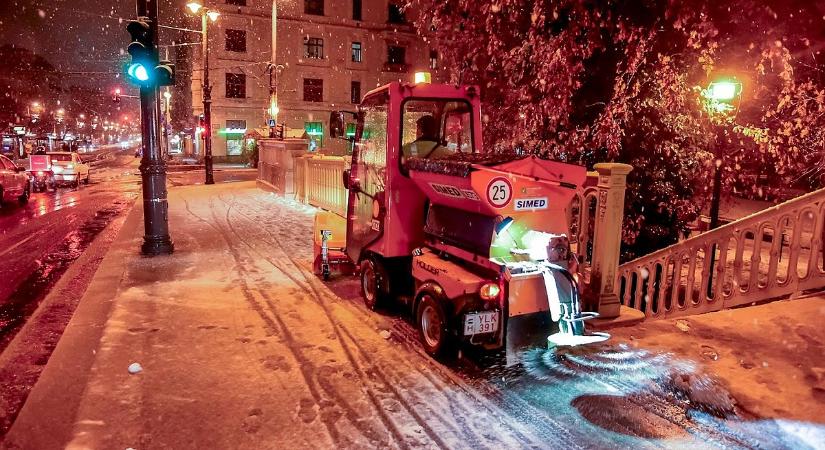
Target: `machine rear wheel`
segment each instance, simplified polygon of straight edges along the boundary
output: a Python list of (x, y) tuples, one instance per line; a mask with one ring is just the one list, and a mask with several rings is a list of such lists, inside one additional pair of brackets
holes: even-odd
[(424, 293), (419, 303), (416, 316), (420, 339), (425, 351), (429, 354), (436, 357), (446, 357), (453, 347), (448, 330), (448, 321), (447, 316), (441, 303), (434, 298), (430, 293)]
[(368, 309), (375, 310), (383, 304), (386, 298), (385, 290), (386, 277), (385, 272), (379, 262), (372, 258), (368, 258), (362, 261), (360, 268), (361, 278), (361, 290), (364, 301)]

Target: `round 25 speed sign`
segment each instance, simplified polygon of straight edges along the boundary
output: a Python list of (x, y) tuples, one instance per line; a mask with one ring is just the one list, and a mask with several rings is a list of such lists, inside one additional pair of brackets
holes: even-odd
[(494, 206), (498, 208), (503, 208), (511, 201), (513, 193), (512, 186), (509, 180), (504, 177), (496, 177), (491, 180), (487, 187), (487, 201)]

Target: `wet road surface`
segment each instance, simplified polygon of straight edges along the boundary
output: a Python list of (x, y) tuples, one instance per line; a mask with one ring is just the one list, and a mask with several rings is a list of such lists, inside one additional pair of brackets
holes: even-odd
[(27, 205), (10, 205), (0, 210), (0, 312), (0, 350), (4, 348), (13, 333), (34, 310), (39, 302), (74, 260), (78, 258), (100, 232), (116, 217), (123, 213), (137, 196), (139, 188), (135, 158), (126, 150), (106, 152), (107, 156), (91, 168), (91, 181), (89, 185), (81, 184), (78, 188), (60, 187), (55, 191), (33, 193)]

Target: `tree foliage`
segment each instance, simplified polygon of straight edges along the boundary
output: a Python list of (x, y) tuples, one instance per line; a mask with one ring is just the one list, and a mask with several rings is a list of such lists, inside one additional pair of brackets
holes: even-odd
[(0, 122), (4, 128), (9, 123), (16, 123), (19, 118), (26, 115), (27, 107), (31, 101), (57, 97), (60, 91), (61, 77), (57, 70), (44, 58), (26, 49), (3, 44), (0, 48), (0, 59), (3, 63), (0, 69), (0, 89), (2, 93), (0, 100)]
[(744, 93), (727, 138), (722, 141), (724, 191), (763, 195), (802, 178), (810, 188), (822, 185), (822, 167), (823, 149), (823, 75), (817, 64), (825, 27), (823, 7), (796, 0), (777, 1), (737, 0), (726, 2), (659, 0), (599, 1), (595, 0), (408, 0), (418, 14), (415, 24), (442, 56), (443, 74), (453, 82), (476, 83), (482, 88), (486, 144), (497, 147), (521, 146), (548, 153), (562, 160), (587, 164), (606, 161), (627, 162), (635, 167), (628, 180), (624, 237), (626, 257), (642, 254), (674, 242), (700, 212), (710, 194), (717, 129), (703, 107), (702, 88), (715, 76), (734, 76), (743, 83)]

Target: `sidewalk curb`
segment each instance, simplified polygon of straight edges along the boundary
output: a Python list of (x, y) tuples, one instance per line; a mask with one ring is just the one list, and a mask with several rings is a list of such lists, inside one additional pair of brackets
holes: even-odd
[[(71, 441), (77, 412), (84, 395), (105, 327), (111, 312), (128, 259), (123, 257), (123, 253), (136, 252), (134, 243), (142, 221), (142, 202), (136, 201), (116, 237), (95, 273), (39, 379), (30, 393), (17, 418), (5, 438), (0, 444), (0, 448), (15, 448), (62, 449)], [(43, 417), (50, 417), (50, 421), (44, 424)], [(17, 443), (25, 442), (26, 446)]]

